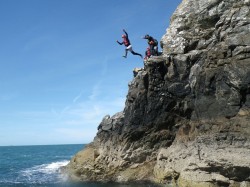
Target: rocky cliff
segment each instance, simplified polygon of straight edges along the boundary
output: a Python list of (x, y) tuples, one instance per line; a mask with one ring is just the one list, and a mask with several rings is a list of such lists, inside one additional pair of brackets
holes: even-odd
[(250, 0), (183, 0), (171, 18), (171, 24), (161, 41), (163, 52), (162, 56), (153, 57), (146, 61), (144, 68), (134, 71), (134, 78), (129, 84), (129, 89), (124, 110), (112, 116), (105, 116), (98, 128), (98, 132), (93, 142), (75, 156), (67, 167), (70, 177), (79, 180), (112, 181), (122, 182), (133, 181), (151, 181), (164, 184), (169, 183), (178, 186), (193, 187), (197, 186), (207, 187), (226, 186), (237, 187), (250, 186)]

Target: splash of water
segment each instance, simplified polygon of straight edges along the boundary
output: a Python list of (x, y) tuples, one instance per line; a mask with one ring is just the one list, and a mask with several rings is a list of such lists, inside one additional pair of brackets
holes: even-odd
[(36, 183), (40, 184), (47, 183), (58, 183), (64, 181), (65, 181), (65, 176), (60, 173), (60, 168), (67, 165), (70, 162), (66, 160), (62, 161), (54, 162), (48, 164), (44, 164), (32, 167), (21, 171), (18, 176), (17, 181), (28, 183)]

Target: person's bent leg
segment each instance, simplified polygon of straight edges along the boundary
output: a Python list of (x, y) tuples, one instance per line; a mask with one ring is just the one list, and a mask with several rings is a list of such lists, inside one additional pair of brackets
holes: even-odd
[(125, 55), (122, 57), (127, 58), (127, 53), (128, 49), (125, 49)]
[(155, 55), (154, 46), (152, 45), (148, 46), (150, 47), (150, 51), (151, 55), (155, 56), (153, 55)]
[(137, 53), (132, 50), (131, 52), (134, 56), (135, 55), (141, 56), (142, 59), (143, 57), (141, 54)]

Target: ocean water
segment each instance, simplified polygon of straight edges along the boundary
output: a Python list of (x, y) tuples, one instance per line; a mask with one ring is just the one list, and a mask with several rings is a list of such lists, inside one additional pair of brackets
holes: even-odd
[(150, 184), (137, 184), (133, 185), (117, 184), (109, 184), (87, 183), (72, 183), (67, 181), (67, 176), (63, 175), (60, 171), (60, 167), (64, 166), (68, 164), (72, 156), (80, 150), (84, 148), (84, 145), (43, 145), (39, 146), (6, 146), (0, 147), (0, 187), (66, 187), (154, 187)]

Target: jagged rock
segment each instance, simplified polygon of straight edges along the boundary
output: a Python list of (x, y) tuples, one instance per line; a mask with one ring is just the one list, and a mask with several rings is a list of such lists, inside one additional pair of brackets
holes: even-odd
[(186, 84), (176, 82), (176, 83), (171, 84), (168, 88), (168, 91), (172, 94), (176, 96), (180, 96), (179, 97), (187, 95), (190, 93), (190, 86), (188, 85), (184, 85)]
[(143, 70), (143, 68), (135, 68), (133, 71), (134, 77), (136, 77), (137, 76), (139, 72)]
[(111, 130), (112, 126), (112, 120), (110, 119), (110, 115), (106, 115), (103, 119), (101, 123), (98, 127), (98, 131), (99, 129), (103, 130), (107, 130), (105, 131), (110, 130)]
[(113, 129), (117, 126), (122, 125), (123, 122), (122, 121), (124, 116), (123, 112), (119, 112), (114, 115), (115, 116), (110, 117), (110, 115), (106, 115), (102, 120), (102, 121), (98, 127), (99, 132), (104, 131), (109, 131)]
[(183, 0), (171, 18), (171, 23), (166, 34), (162, 37), (161, 44), (163, 48), (163, 54), (158, 57), (152, 57), (144, 62), (144, 68), (134, 70), (134, 78), (130, 83), (124, 110), (111, 117), (105, 116), (98, 128), (99, 130), (92, 144), (75, 156), (67, 167), (72, 177), (82, 180), (113, 181), (124, 182), (142, 180), (148, 180), (160, 183), (169, 183), (183, 187), (218, 187), (222, 186), (239, 187), (250, 187), (250, 181), (250, 7), (250, 0)]

